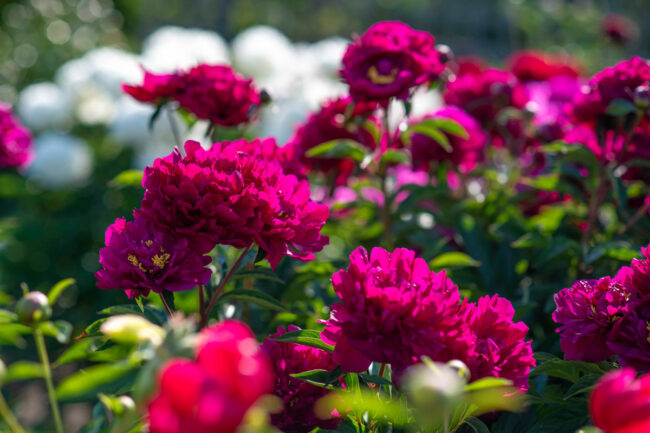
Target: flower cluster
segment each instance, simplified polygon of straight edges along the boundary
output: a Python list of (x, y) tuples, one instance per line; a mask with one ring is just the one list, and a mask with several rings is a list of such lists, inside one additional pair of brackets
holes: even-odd
[(327, 389), (316, 386), (292, 377), (293, 374), (314, 370), (333, 370), (336, 366), (330, 354), (322, 350), (286, 342), (278, 342), (271, 340), (289, 332), (301, 330), (297, 326), (289, 325), (287, 329), (278, 326), (277, 332), (265, 339), (262, 345), (263, 350), (267, 353), (273, 364), (276, 377), (274, 394), (282, 399), (284, 410), (272, 416), (272, 424), (284, 433), (308, 433), (317, 427), (330, 430), (335, 429), (339, 421), (335, 419), (321, 420), (315, 416), (313, 407), (316, 401), (328, 393)]
[(576, 282), (571, 288), (564, 289), (555, 295), (556, 309), (553, 314), (553, 320), (561, 325), (557, 330), (561, 337), (561, 347), (567, 359), (595, 362), (603, 361), (617, 354), (620, 365), (629, 366), (642, 370), (650, 370), (650, 301), (648, 279), (650, 272), (650, 246), (642, 250), (645, 258), (641, 260), (633, 260), (631, 267), (623, 267), (614, 278), (604, 277), (598, 280), (585, 280)]
[(332, 278), (333, 287), (341, 301), (331, 307), (332, 311), (322, 335), (324, 342), (335, 344), (334, 359), (345, 371), (362, 371), (368, 368), (371, 362), (388, 363), (398, 373), (416, 362), (425, 355), (435, 361), (444, 362), (457, 358), (470, 367), (472, 381), (487, 376), (506, 377), (523, 390), (527, 388), (529, 369), (535, 365), (529, 340), (524, 340), (527, 330), (525, 324), (513, 322), (514, 309), (508, 301), (497, 296), (483, 298), (476, 304), (461, 302), (457, 286), (442, 272), (432, 272), (424, 260), (415, 256), (415, 252), (399, 248), (391, 253), (381, 248), (374, 248), (369, 255), (365, 249), (359, 247), (351, 254), (349, 267), (334, 274)]
[(146, 71), (141, 85), (123, 85), (123, 91), (139, 101), (159, 105), (172, 100), (176, 101), (178, 105), (201, 119), (206, 119), (217, 125), (228, 126), (235, 126), (252, 120), (261, 101), (260, 93), (255, 87), (251, 79), (246, 79), (233, 71), (232, 67), (225, 65), (213, 65), (201, 64), (186, 71), (173, 74), (156, 74)]
[(9, 168), (22, 169), (27, 167), (33, 159), (32, 140), (31, 133), (25, 128), (13, 114), (10, 107), (0, 102), (0, 169), (5, 168)]
[(246, 325), (240, 322), (231, 320), (203, 329), (198, 338), (196, 360), (180, 359), (173, 359), (164, 366), (159, 376), (157, 393), (148, 405), (148, 415), (149, 429), (150, 433), (175, 433), (186, 432), (207, 433), (217, 431), (227, 433), (235, 433), (249, 408), (263, 395), (271, 391), (273, 387), (273, 374), (267, 358), (255, 339), (254, 335)]

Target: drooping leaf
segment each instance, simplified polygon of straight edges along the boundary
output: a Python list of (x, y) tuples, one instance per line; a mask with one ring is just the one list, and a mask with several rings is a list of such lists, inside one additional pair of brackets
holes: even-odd
[(59, 297), (63, 292), (63, 291), (77, 283), (74, 278), (68, 278), (63, 280), (62, 280), (57, 283), (49, 290), (48, 295), (48, 300), (50, 305), (54, 305)]
[(328, 344), (323, 341), (320, 336), (320, 332), (315, 330), (299, 330), (297, 331), (288, 332), (275, 338), (274, 341), (286, 342), (299, 344), (324, 350), (331, 353), (334, 349), (334, 346)]
[(429, 262), (430, 266), (434, 269), (441, 269), (453, 267), (477, 267), (482, 264), (468, 255), (464, 253), (460, 252), (448, 252), (439, 255)]
[(8, 367), (7, 372), (6, 382), (10, 382), (20, 380), (39, 378), (44, 377), (44, 372), (43, 367), (40, 363), (28, 361), (17, 361), (12, 364)]
[(309, 157), (334, 158), (350, 158), (358, 162), (363, 161), (367, 150), (364, 146), (354, 140), (346, 139), (339, 139), (326, 142), (310, 149), (305, 155)]

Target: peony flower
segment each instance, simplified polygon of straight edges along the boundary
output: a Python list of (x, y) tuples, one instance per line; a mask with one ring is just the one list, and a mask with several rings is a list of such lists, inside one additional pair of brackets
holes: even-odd
[(155, 160), (153, 166), (145, 168), (143, 185), (146, 189), (141, 208), (137, 213), (146, 216), (163, 229), (190, 238), (194, 247), (206, 253), (218, 243), (243, 248), (255, 243), (267, 253), (267, 258), (274, 269), (284, 254), (302, 260), (313, 260), (313, 253), (321, 250), (330, 240), (320, 232), (329, 214), (327, 206), (311, 202), (309, 184), (291, 175), (284, 174), (280, 165), (243, 152), (236, 146), (217, 143), (207, 152), (196, 141), (186, 141), (184, 158), (178, 148), (166, 157)]
[(330, 141), (340, 139), (348, 139), (356, 141), (370, 149), (374, 149), (377, 144), (371, 132), (354, 121), (366, 118), (378, 127), (379, 120), (371, 115), (377, 105), (366, 103), (353, 104), (349, 95), (327, 101), (318, 112), (312, 113), (306, 121), (297, 127), (294, 134), (285, 147), (293, 150), (296, 156), (306, 169), (317, 171), (336, 176), (335, 185), (345, 185), (355, 166), (355, 162), (348, 158), (314, 158), (305, 156), (311, 148)]
[(553, 297), (558, 308), (552, 314), (553, 320), (560, 325), (556, 332), (560, 333), (560, 343), (566, 359), (593, 362), (603, 361), (612, 356), (613, 352), (607, 344), (608, 335), (614, 326), (628, 310), (628, 301), (631, 295), (630, 290), (626, 282), (629, 268), (623, 268), (614, 278), (604, 277), (598, 280), (584, 280), (578, 281), (570, 288), (563, 289)]
[(519, 79), (523, 82), (534, 81), (545, 81), (551, 78), (559, 76), (563, 76), (576, 78), (583, 75), (583, 71), (576, 61), (566, 55), (559, 55), (541, 51), (531, 50), (523, 50), (516, 52), (509, 57), (506, 62), (510, 71)]
[(25, 87), (20, 93), (16, 108), (18, 114), (26, 126), (30, 128), (32, 131), (65, 130), (69, 129), (72, 123), (72, 105), (69, 96), (60, 87), (53, 83), (49, 82), (40, 82)]
[(599, 118), (605, 115), (608, 107), (615, 99), (621, 99), (633, 103), (635, 90), (640, 86), (647, 85), (650, 81), (650, 63), (646, 60), (636, 56), (623, 61), (612, 67), (606, 68), (593, 76), (579, 94), (574, 97), (573, 104), (568, 110), (572, 120), (579, 122), (586, 122), (594, 126)]
[(175, 74), (154, 74), (144, 69), (144, 75), (142, 85), (131, 85), (123, 84), (122, 87), (123, 92), (131, 96), (138, 101), (146, 103), (151, 103), (157, 105), (163, 104), (170, 99), (175, 97), (181, 89), (183, 83), (181, 77)]
[(468, 338), (460, 312), (460, 299), (457, 286), (447, 277), (445, 272), (436, 273), (431, 271), (423, 259), (415, 257), (415, 252), (399, 248), (391, 253), (381, 248), (373, 248), (370, 254), (360, 246), (350, 256), (350, 266), (345, 270), (341, 270), (332, 276), (333, 288), (342, 301), (331, 306), (331, 314), (322, 333), (323, 341), (336, 345), (332, 358), (346, 371), (362, 371), (368, 368), (371, 362), (391, 363), (397, 369), (402, 369), (416, 362), (419, 354), (425, 353), (437, 361), (449, 360), (450, 344), (462, 344), (463, 339)]
[(650, 295), (650, 244), (646, 247), (640, 249), (645, 258), (641, 260), (637, 259), (633, 259), (631, 265), (632, 270), (631, 277), (631, 284), (633, 289), (641, 296)]
[(630, 367), (611, 371), (602, 376), (596, 384), (589, 398), (589, 411), (594, 424), (605, 433), (645, 433), (650, 431), (650, 373), (636, 378), (636, 372)]
[(289, 332), (300, 330), (297, 326), (289, 325), (287, 329), (278, 326), (277, 332), (264, 341), (262, 347), (273, 363), (276, 377), (274, 394), (283, 400), (284, 410), (280, 413), (272, 415), (272, 424), (284, 433), (307, 433), (317, 427), (324, 429), (331, 430), (337, 427), (339, 420), (321, 420), (315, 416), (313, 407), (316, 401), (327, 394), (328, 390), (291, 377), (292, 374), (318, 369), (332, 371), (336, 366), (331, 355), (325, 351), (292, 343), (277, 342), (270, 340)]
[(49, 132), (39, 135), (35, 141), (35, 157), (27, 172), (28, 177), (40, 184), (42, 188), (51, 190), (84, 185), (93, 172), (93, 156), (92, 149), (83, 141), (77, 137), (66, 134)]
[(534, 124), (543, 129), (542, 133), (547, 133), (553, 130), (552, 126), (557, 125), (554, 129), (559, 132), (552, 134), (546, 134), (550, 136), (542, 137), (548, 141), (562, 138), (559, 134), (568, 127), (569, 121), (565, 115), (565, 107), (572, 101), (574, 96), (579, 92), (583, 81), (578, 77), (566, 75), (561, 75), (552, 77), (545, 81), (532, 81), (525, 84), (526, 90), (529, 97), (530, 101), (534, 103)]
[(502, 108), (509, 107), (523, 109), (528, 99), (525, 88), (515, 75), (510, 72), (497, 69), (489, 68), (478, 74), (470, 73), (458, 76), (447, 84), (443, 97), (446, 104), (456, 106), (463, 109), (478, 120), (486, 129), (491, 129), (498, 113)]
[(513, 322), (515, 310), (507, 299), (495, 295), (480, 298), (476, 304), (464, 304), (466, 317), (473, 339), (471, 353), (461, 353), (454, 356), (466, 364), (470, 370), (471, 381), (486, 377), (501, 377), (511, 380), (513, 384), (524, 392), (528, 389), (528, 376), (531, 368), (535, 367), (535, 362), (530, 341), (524, 341), (529, 328), (522, 322)]
[(228, 146), (232, 146), (250, 156), (257, 157), (269, 162), (276, 161), (281, 165), (284, 173), (293, 175), (301, 179), (306, 177), (304, 167), (295, 155), (295, 149), (290, 146), (278, 146), (276, 139), (273, 137), (257, 138), (251, 140), (241, 139), (235, 140), (230, 142), (224, 141), (223, 145)]
[(208, 120), (217, 125), (226, 126), (234, 126), (251, 121), (261, 101), (259, 92), (255, 87), (251, 79), (246, 79), (233, 71), (232, 67), (225, 65), (212, 65), (202, 64), (191, 69), (187, 72), (180, 74), (182, 79), (182, 89), (175, 97), (181, 107), (192, 113), (198, 118)]
[(403, 23), (386, 21), (374, 24), (363, 34), (355, 39), (347, 48), (342, 61), (343, 66), (340, 72), (343, 79), (350, 87), (350, 94), (355, 101), (375, 101), (386, 105), (390, 98), (408, 99), (410, 89), (437, 79), (444, 67), (434, 46), (435, 38), (427, 32), (415, 30)]
[(211, 262), (211, 258), (198, 253), (190, 247), (187, 239), (175, 237), (154, 227), (150, 222), (142, 218), (137, 218), (131, 222), (118, 218), (106, 231), (104, 248), (100, 249), (100, 262), (103, 268), (95, 273), (98, 288), (124, 290), (128, 297), (146, 296), (152, 291), (161, 294), (163, 290), (172, 291), (188, 290), (198, 285), (205, 284), (210, 280), (211, 271), (204, 267)]
[(252, 333), (245, 324), (232, 320), (204, 329), (199, 336), (197, 361), (174, 359), (164, 365), (159, 376), (157, 393), (148, 406), (149, 432), (154, 433), (211, 433), (217, 431), (224, 433), (235, 433), (249, 408), (264, 394), (272, 389), (273, 377), (265, 355), (261, 350)]
[(33, 158), (32, 141), (31, 133), (27, 130), (13, 114), (10, 106), (0, 102), (0, 169), (5, 168), (13, 168), (22, 169), (27, 167), (31, 162)]
[(646, 296), (630, 303), (627, 308), (628, 312), (623, 317), (616, 321), (607, 341), (607, 345), (610, 350), (618, 356), (619, 363), (624, 366), (632, 367), (638, 370), (646, 371), (650, 371), (650, 297)]
[(467, 138), (446, 134), (451, 146), (451, 151), (446, 150), (436, 141), (425, 135), (416, 133), (411, 136), (411, 149), (414, 167), (421, 167), (428, 168), (430, 161), (449, 161), (453, 166), (457, 166), (461, 172), (466, 173), (472, 170), (484, 157), (484, 150), (488, 138), (478, 122), (463, 110), (450, 105), (412, 122), (417, 123), (426, 119), (449, 119), (461, 125), (467, 133)]

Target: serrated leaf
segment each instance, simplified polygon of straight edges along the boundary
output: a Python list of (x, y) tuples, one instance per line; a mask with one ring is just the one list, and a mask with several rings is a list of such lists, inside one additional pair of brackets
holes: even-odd
[(435, 269), (441, 269), (451, 267), (477, 267), (482, 264), (478, 261), (477, 261), (468, 255), (464, 253), (460, 252), (448, 252), (439, 255), (429, 262), (430, 266)]
[(332, 353), (334, 350), (334, 346), (326, 343), (321, 339), (319, 331), (313, 330), (300, 330), (288, 332), (273, 339), (273, 341), (285, 342), (298, 344), (316, 348)]
[(340, 139), (326, 142), (312, 148), (306, 153), (306, 157), (327, 158), (350, 158), (358, 162), (362, 162), (367, 151), (367, 149), (357, 142), (349, 139)]
[(613, 116), (623, 116), (637, 111), (637, 107), (631, 102), (624, 99), (614, 99), (608, 106), (606, 110), (606, 114)]
[(125, 170), (119, 174), (109, 182), (109, 186), (114, 187), (119, 187), (138, 186), (142, 184), (143, 172), (138, 170)]
[(217, 304), (219, 304), (228, 301), (233, 301), (235, 300), (251, 302), (262, 307), (278, 311), (288, 311), (286, 307), (280, 302), (266, 293), (252, 289), (238, 289), (222, 294), (217, 300)]
[(42, 366), (40, 363), (28, 361), (18, 361), (8, 366), (7, 373), (6, 382), (11, 382), (13, 381), (40, 378), (44, 377), (44, 371)]
[(247, 278), (254, 278), (259, 279), (268, 280), (280, 283), (284, 283), (284, 281), (271, 270), (267, 268), (260, 267), (256, 267), (251, 270), (241, 270), (232, 275), (231, 280)]
[(59, 297), (63, 292), (66, 289), (70, 287), (75, 284), (76, 284), (76, 280), (73, 278), (69, 278), (62, 280), (57, 283), (49, 290), (48, 295), (48, 300), (50, 305), (54, 305)]

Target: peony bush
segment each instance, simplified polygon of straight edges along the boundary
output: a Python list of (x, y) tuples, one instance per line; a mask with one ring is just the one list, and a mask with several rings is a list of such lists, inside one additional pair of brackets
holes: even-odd
[[(0, 416), (11, 433), (68, 431), (72, 403), (93, 404), (82, 433), (342, 432), (564, 432), (645, 433), (650, 426), (650, 61), (635, 56), (588, 76), (578, 59), (534, 50), (512, 53), (502, 69), (472, 57), (456, 56), (430, 34), (400, 22), (378, 22), (341, 47), (337, 73), (341, 81), (293, 126), (289, 138), (259, 134), (266, 113), (279, 107), (270, 77), (252, 78), (245, 72), (266, 57), (256, 48), (255, 35), (241, 35), (234, 44), (250, 48), (249, 57), (230, 63), (224, 53), (159, 64), (149, 61), (115, 85), (121, 102), (138, 108), (120, 115), (147, 117), (149, 140), (156, 141), (162, 124), (174, 145), (148, 161), (144, 170), (113, 170), (103, 186), (107, 204), (123, 189), (136, 198), (110, 207), (103, 243), (84, 267), (95, 279), (91, 288), (66, 278), (45, 291), (23, 286), (0, 297)], [(14, 181), (30, 189), (29, 165), (40, 148), (9, 106), (0, 105), (0, 183)], [(25, 425), (24, 381), (44, 384), (49, 411), (39, 422)], [(90, 297), (114, 296), (118, 304), (107, 304), (78, 321), (68, 295), (74, 291)], [(414, 108), (425, 98), (437, 101), (419, 113)], [(19, 206), (21, 199), (2, 194), (1, 198)], [(173, 41), (189, 37), (172, 31)]]

